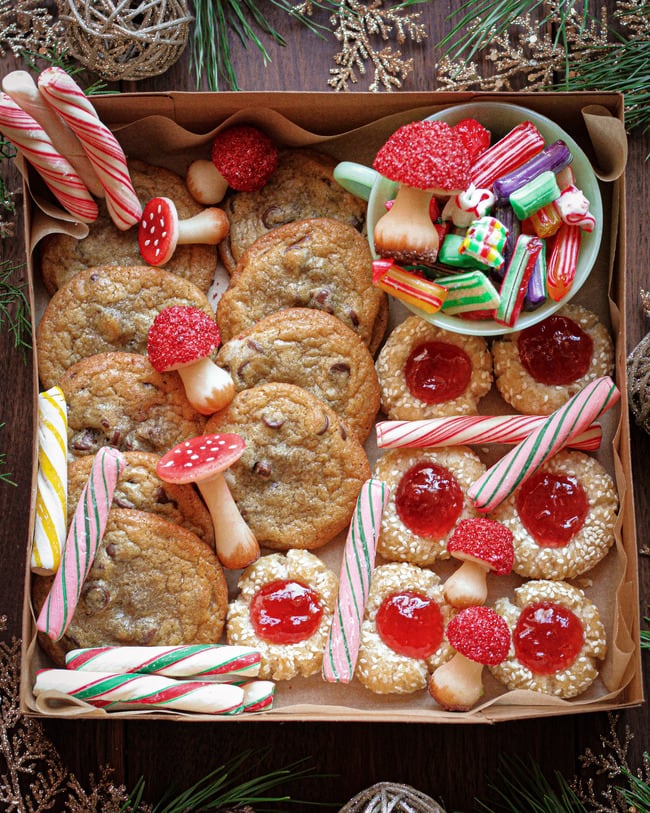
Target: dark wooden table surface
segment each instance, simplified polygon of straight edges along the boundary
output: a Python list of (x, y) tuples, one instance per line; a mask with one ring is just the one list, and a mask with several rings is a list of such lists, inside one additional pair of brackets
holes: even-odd
[[(301, 782), (292, 789), (297, 798), (343, 802), (362, 789), (380, 780), (407, 782), (445, 802), (449, 810), (471, 810), (473, 797), (484, 794), (487, 780), (495, 774), (499, 754), (530, 754), (550, 778), (556, 770), (569, 777), (581, 772), (579, 757), (588, 747), (597, 751), (609, 728), (608, 714), (593, 713), (551, 719), (501, 723), (494, 726), (330, 723), (174, 724), (159, 722), (45, 722), (47, 732), (72, 769), (82, 778), (106, 762), (115, 768), (117, 778), (131, 787), (142, 774), (152, 797), (158, 797), (171, 782), (186, 784), (244, 749), (272, 745), (268, 767), (280, 767), (308, 755), (318, 771), (332, 775), (328, 781)], [(13, 474), (17, 487), (0, 483), (0, 615), (7, 615), (9, 634), (19, 636), (28, 520), (32, 425), (31, 368), (15, 350), (6, 330), (0, 336), (0, 423), (0, 451), (6, 454), (5, 469)], [(235, 65), (242, 89), (326, 91), (331, 60), (338, 47), (332, 37), (322, 40), (294, 25), (267, 3), (269, 15), (287, 38), (288, 47), (268, 46), (272, 61), (264, 68), (254, 48), (245, 50), (234, 43)], [(626, 183), (627, 211), (627, 344), (631, 350), (648, 331), (639, 300), (639, 289), (650, 288), (650, 251), (648, 247), (650, 176), (645, 158), (650, 152), (650, 136), (632, 133)], [(436, 90), (435, 62), (441, 55), (432, 47), (449, 25), (445, 18), (453, 4), (434, 1), (420, 7), (430, 32), (427, 42), (418, 46), (403, 45), (404, 54), (413, 56), (415, 68), (402, 90)], [(650, 519), (650, 436), (633, 426), (632, 447), (639, 548), (647, 544)], [(187, 54), (164, 75), (122, 87), (126, 90), (195, 90)], [(627, 724), (635, 733), (630, 752), (630, 763), (639, 765), (642, 752), (650, 747), (647, 706), (624, 710), (618, 723), (619, 731)], [(647, 615), (650, 602), (650, 563), (647, 556), (640, 556), (641, 614)], [(2, 241), (3, 259), (25, 256), (19, 228), (16, 239)], [(3, 73), (18, 66), (10, 56), (4, 60)], [(365, 90), (367, 82), (354, 86)]]

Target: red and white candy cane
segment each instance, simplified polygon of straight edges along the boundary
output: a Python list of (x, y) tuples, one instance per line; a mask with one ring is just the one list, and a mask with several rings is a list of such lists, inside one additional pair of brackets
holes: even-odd
[(345, 546), (341, 567), (337, 602), (324, 652), (322, 671), (323, 678), (329, 682), (350, 683), (354, 674), (359, 649), (361, 625), (369, 592), (372, 572), (374, 568), (377, 544), (383, 511), (389, 496), (389, 488), (381, 480), (371, 479), (363, 483), (352, 518)]
[(472, 166), (470, 170), (470, 178), (472, 183), (478, 187), (490, 188), (497, 178), (510, 172), (520, 166), (543, 150), (545, 146), (545, 140), (535, 125), (528, 121), (518, 125), (511, 130), (501, 139), (482, 153)]
[(142, 207), (132, 184), (124, 152), (116, 138), (110, 130), (99, 118), (93, 106), (76, 82), (61, 68), (49, 67), (41, 73), (38, 80), (38, 86), (46, 101), (57, 112), (79, 139), (105, 191), (107, 209), (117, 229), (126, 230), (138, 223), (142, 213)]
[(191, 644), (172, 646), (107, 646), (72, 650), (66, 654), (66, 667), (72, 670), (119, 673), (136, 672), (144, 674), (158, 674), (169, 677), (189, 677), (225, 681), (258, 676), (261, 657), (259, 650), (250, 647), (213, 644)]
[(81, 494), (63, 550), (60, 566), (55, 575), (51, 588), (37, 620), (37, 628), (54, 640), (59, 640), (64, 634), (72, 618), (80, 597), (83, 583), (90, 570), (105, 531), (116, 485), (125, 463), (124, 455), (116, 448), (104, 447), (98, 451), (92, 465), (88, 480)]
[[(521, 443), (532, 431), (539, 429), (547, 418), (543, 416), (519, 415), (500, 415), (496, 416), (454, 416), (412, 421), (381, 421), (376, 424), (377, 444), (379, 448), (420, 448), (492, 443), (509, 444)], [(593, 451), (600, 447), (602, 436), (602, 428), (599, 424), (593, 423), (567, 444), (572, 448), (584, 451)]]
[(595, 379), (548, 417), (539, 428), (531, 433), (472, 484), (468, 491), (468, 499), (478, 511), (485, 513), (492, 511), (513, 493), (517, 487), (531, 476), (550, 458), (569, 443), (575, 436), (583, 432), (589, 425), (618, 401), (620, 393), (612, 379), (607, 376)]
[(17, 148), (19, 152), (35, 169), (64, 209), (80, 221), (88, 223), (92, 222), (98, 217), (98, 207), (83, 181), (67, 159), (55, 148), (49, 136), (33, 117), (21, 109), (11, 97), (4, 93), (0, 93), (0, 132)]
[(237, 714), (243, 711), (244, 689), (233, 684), (193, 680), (178, 680), (157, 675), (144, 675), (135, 673), (117, 674), (98, 672), (82, 672), (64, 669), (45, 669), (37, 673), (33, 691), (38, 703), (39, 698), (46, 693), (61, 693), (85, 702), (93, 706), (106, 709), (136, 707), (153, 708), (211, 714)]

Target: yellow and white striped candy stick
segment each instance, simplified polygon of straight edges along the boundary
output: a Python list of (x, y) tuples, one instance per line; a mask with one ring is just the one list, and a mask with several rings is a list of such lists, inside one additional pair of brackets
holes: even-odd
[(62, 549), (67, 533), (67, 415), (65, 398), (62, 390), (56, 386), (38, 395), (38, 465), (35, 522), (31, 561), (31, 568), (34, 572), (47, 575), (55, 573), (59, 566)]

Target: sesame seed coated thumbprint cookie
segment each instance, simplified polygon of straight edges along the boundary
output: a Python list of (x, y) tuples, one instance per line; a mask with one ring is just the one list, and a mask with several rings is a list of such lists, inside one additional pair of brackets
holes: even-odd
[(380, 387), (382, 409), (390, 420), (415, 420), (463, 414), (476, 414), (479, 400), (490, 391), (492, 380), (492, 363), (487, 343), (483, 337), (464, 335), (443, 330), (413, 315), (408, 318), (391, 332), (377, 358), (376, 366)]
[(591, 381), (599, 377), (612, 374), (614, 366), (614, 353), (612, 340), (607, 330), (594, 313), (579, 305), (568, 304), (542, 322), (518, 332), (507, 334), (493, 342), (492, 347), (496, 385), (504, 400), (520, 413), (547, 415), (562, 405)]

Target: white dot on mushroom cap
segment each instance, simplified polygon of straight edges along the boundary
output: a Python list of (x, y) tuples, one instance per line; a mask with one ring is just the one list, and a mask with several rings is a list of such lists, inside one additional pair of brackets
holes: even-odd
[(152, 236), (155, 232), (155, 226), (152, 226), (149, 231)]
[(141, 223), (141, 226), (144, 228), (146, 228), (146, 220), (144, 217)]
[(186, 461), (188, 462), (183, 463), (183, 467), (186, 468), (191, 468), (193, 467), (193, 463), (190, 461)]
[(161, 228), (164, 228), (165, 225), (165, 221), (163, 217), (161, 217), (159, 221), (159, 224)]
[(160, 239), (156, 239), (153, 241), (153, 245), (156, 246), (158, 246), (160, 241), (158, 240)]
[(163, 230), (161, 234), (162, 238), (166, 238), (167, 234), (166, 230)]
[(152, 221), (154, 217), (154, 216), (153, 212), (149, 212), (149, 220)]
[(157, 206), (156, 212), (159, 214), (162, 212), (162, 205), (159, 203)]
[(236, 449), (237, 448), (237, 444), (235, 443), (231, 443), (228, 448), (232, 450)]
[(144, 244), (147, 248), (151, 243), (152, 242), (148, 239), (144, 241)]
[(199, 455), (195, 453), (190, 456), (190, 459), (194, 460), (199, 459)]

